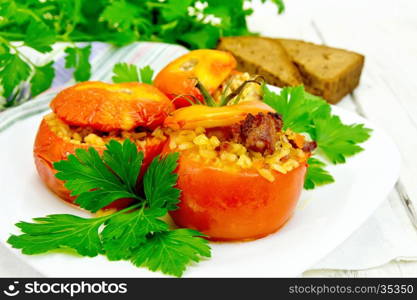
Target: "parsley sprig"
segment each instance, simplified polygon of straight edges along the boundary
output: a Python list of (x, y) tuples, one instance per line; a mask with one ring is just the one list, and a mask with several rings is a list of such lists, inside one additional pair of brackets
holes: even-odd
[(335, 181), (334, 179), (328, 171), (323, 168), (327, 165), (325, 163), (311, 156), (308, 160), (308, 167), (305, 180), (304, 187), (305, 189), (310, 190), (308, 189), (313, 189), (317, 186), (319, 186), (332, 183)]
[[(248, 29), (246, 18), (254, 12), (246, 5), (253, 0), (201, 0), (146, 0), (142, 1), (132, 0), (104, 0), (100, 1), (82, 0), (54, 0), (42, 1), (0, 0), (0, 95), (3, 86), (3, 96), (8, 100), (5, 105), (10, 106), (17, 104), (18, 94), (25, 89), (23, 83), (30, 82), (31, 88), (31, 96), (35, 96), (50, 87), (55, 75), (51, 60), (41, 65), (24, 55), (21, 47), (26, 46), (40, 53), (50, 53), (55, 42), (66, 42), (70, 44), (65, 50), (65, 67), (74, 69), (73, 76), (78, 81), (84, 81), (89, 79), (92, 70), (89, 61), (92, 46), (78, 43), (83, 42), (102, 41), (118, 46), (123, 46), (139, 40), (181, 44), (191, 49), (202, 48), (214, 48), (220, 36), (235, 36), (252, 34)], [(285, 9), (282, 0), (262, 0), (262, 2), (270, 1), (276, 4), (279, 14)]]
[[(334, 164), (345, 163), (347, 158), (360, 152), (364, 149), (358, 144), (365, 142), (370, 136), (371, 129), (365, 128), (363, 124), (354, 124), (348, 125), (343, 123), (338, 116), (331, 114), (331, 105), (318, 96), (314, 96), (306, 92), (303, 86), (291, 87), (283, 88), (279, 95), (273, 92), (264, 85), (264, 102), (266, 103), (282, 115), (284, 129), (290, 128), (296, 132), (309, 134), (311, 138), (317, 142), (318, 150), (330, 163)], [(312, 189), (318, 186), (334, 182), (334, 179), (324, 168), (326, 164), (316, 158), (310, 158), (308, 162), (309, 166), (306, 177), (304, 188), (308, 189)]]
[(115, 83), (134, 82), (140, 82), (148, 84), (153, 84), (153, 79), (154, 70), (148, 65), (142, 68), (138, 68), (136, 65), (132, 64), (125, 63), (121, 62), (123, 63), (118, 63), (114, 66), (113, 71), (114, 75), (111, 80)]
[(167, 223), (160, 219), (169, 211), (177, 208), (180, 192), (175, 186), (178, 177), (174, 172), (177, 166), (178, 153), (169, 154), (163, 158), (158, 157), (153, 160), (143, 178), (144, 193), (139, 189), (137, 182), (143, 158), (143, 153), (138, 151), (134, 143), (127, 139), (122, 144), (112, 139), (101, 157), (93, 147), (87, 150), (77, 149), (75, 155), (69, 155), (68, 159), (55, 163), (58, 178), (65, 181), (65, 186), (77, 197), (76, 201), (81, 207), (94, 212), (121, 198), (130, 198), (136, 200), (134, 204), (124, 209), (109, 215), (93, 218), (85, 218), (68, 214), (57, 214), (33, 219), (34, 223), (20, 222), (16, 224), (23, 234), (10, 236), (7, 242), (15, 248), (21, 249), (22, 253), (30, 255), (44, 253), (56, 249), (69, 248), (75, 250), (79, 255), (93, 257), (101, 254), (106, 255), (109, 260), (127, 260), (138, 266), (146, 267), (153, 271), (159, 270), (170, 275), (181, 276), (190, 262), (198, 262), (203, 257), (210, 257), (210, 248), (202, 233), (189, 229), (170, 229)]

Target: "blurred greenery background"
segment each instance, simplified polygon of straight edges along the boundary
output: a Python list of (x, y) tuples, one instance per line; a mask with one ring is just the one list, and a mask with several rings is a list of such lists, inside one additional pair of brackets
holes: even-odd
[[(76, 81), (84, 81), (89, 79), (91, 74), (89, 59), (92, 47), (88, 44), (80, 46), (77, 42), (102, 41), (120, 47), (136, 41), (151, 41), (180, 44), (192, 49), (215, 47), (219, 38), (223, 36), (238, 36), (255, 34), (248, 29), (246, 18), (254, 12), (249, 5), (251, 0), (208, 0), (202, 1), (186, 0), (30, 0), (0, 0), (0, 93), (3, 99), (0, 110), (18, 104), (22, 88), (29, 89), (29, 98), (37, 95), (50, 87), (55, 76), (53, 60), (39, 65), (21, 51), (22, 47), (28, 47), (42, 54), (51, 52), (55, 43), (66, 42), (70, 44), (65, 50), (65, 68), (73, 68), (73, 75)], [(276, 4), (278, 14), (284, 11), (283, 0), (261, 0), (261, 2), (269, 1)]]

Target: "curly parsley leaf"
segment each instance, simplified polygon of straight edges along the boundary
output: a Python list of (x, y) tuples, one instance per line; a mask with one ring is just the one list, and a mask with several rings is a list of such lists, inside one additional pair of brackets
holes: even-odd
[(179, 37), (179, 40), (184, 43), (189, 47), (195, 49), (214, 48), (216, 45), (221, 35), (221, 29), (213, 25), (208, 24), (204, 24), (200, 30), (191, 31), (185, 33)]
[[(138, 164), (142, 162), (143, 154), (136, 151), (132, 154), (131, 149), (135, 145), (127, 139), (123, 144), (123, 147), (116, 147), (112, 146), (116, 141), (106, 146), (107, 148), (104, 161), (93, 147), (90, 147), (87, 151), (83, 149), (77, 149), (74, 155), (69, 155), (67, 160), (54, 163), (54, 167), (58, 172), (56, 175), (57, 178), (65, 181), (65, 187), (72, 191), (71, 196), (77, 196), (76, 203), (82, 207), (90, 211), (95, 212), (115, 201), (122, 198), (138, 198), (134, 190), (132, 177), (136, 173), (136, 178), (139, 171), (140, 167), (132, 165), (134, 171), (127, 170), (129, 163)], [(123, 157), (130, 159), (123, 162), (124, 166), (119, 166), (112, 170), (109, 169), (105, 162), (108, 161), (114, 166)]]
[(144, 266), (148, 268), (152, 271), (160, 270), (165, 273), (180, 277), (183, 273), (187, 265), (192, 261), (196, 262), (200, 261), (200, 257), (211, 257), (210, 248), (207, 240), (200, 238), (203, 235), (197, 231), (189, 229), (177, 229), (175, 230), (162, 232), (154, 234), (146, 243), (135, 252), (132, 258), (132, 262), (137, 266)]
[(329, 172), (323, 168), (327, 165), (326, 164), (315, 158), (310, 157), (308, 161), (308, 167), (304, 184), (304, 188), (307, 190), (313, 189), (318, 186), (329, 184), (334, 182), (334, 179)]
[(179, 155), (178, 153), (173, 153), (161, 158), (158, 156), (152, 161), (143, 179), (144, 191), (145, 195), (150, 207), (162, 208), (166, 208), (169, 210), (173, 210), (177, 208), (178, 199), (180, 195), (180, 190), (173, 187), (177, 184), (178, 175), (174, 173), (178, 163)]
[(56, 41), (57, 37), (55, 32), (42, 22), (36, 21), (32, 21), (28, 27), (24, 41), (25, 45), (30, 47), (42, 53), (46, 53), (52, 51), (52, 46)]
[(17, 54), (12, 54), (6, 53), (1, 56), (0, 60), (2, 64), (0, 67), (0, 83), (4, 89), (4, 97), (7, 98), (12, 95), (14, 90), (21, 82), (25, 81), (29, 77), (31, 70), (30, 66)]
[[(300, 133), (308, 133), (312, 139), (316, 141), (319, 149), (323, 155), (327, 158), (334, 164), (346, 162), (346, 158), (356, 154), (364, 149), (357, 144), (365, 142), (370, 136), (371, 129), (366, 128), (361, 124), (356, 124), (348, 125), (343, 123), (338, 116), (332, 115), (331, 110), (331, 106), (321, 98), (305, 92), (302, 86), (283, 88), (279, 94), (274, 93), (264, 86), (264, 102), (266, 103), (282, 115), (284, 125), (284, 129), (290, 128), (294, 131)], [(310, 171), (309, 175), (307, 179), (306, 187), (313, 188), (318, 185), (332, 182), (328, 173), (320, 168), (324, 166), (319, 166), (316, 162), (309, 167)]]
[(108, 42), (118, 47), (121, 47), (130, 44), (138, 40), (137, 34), (132, 30), (126, 30), (122, 32), (113, 33), (106, 35)]
[(152, 84), (153, 82), (152, 78), (154, 73), (154, 70), (148, 65), (144, 67), (139, 69), (140, 77), (140, 82), (148, 84)]
[(142, 68), (138, 69), (135, 65), (126, 63), (118, 63), (114, 66), (113, 71), (114, 75), (112, 79), (114, 83), (133, 82), (140, 82), (150, 84), (152, 84), (152, 79), (154, 72), (150, 66), (146, 66)]
[(115, 28), (119, 28), (123, 30), (130, 28), (132, 24), (134, 24), (138, 16), (142, 10), (141, 6), (132, 4), (126, 1), (115, 1), (108, 5), (104, 10), (100, 17), (100, 19), (107, 22), (111, 26)]
[(132, 255), (132, 250), (139, 247), (147, 241), (147, 235), (151, 233), (166, 231), (168, 230), (168, 225), (158, 218), (163, 216), (167, 213), (167, 209), (142, 209), (134, 211), (130, 213), (122, 214), (115, 216), (108, 221), (102, 233), (104, 246), (107, 257), (111, 260), (129, 259)]
[(103, 160), (106, 165), (119, 177), (126, 186), (129, 191), (133, 193), (136, 191), (137, 181), (140, 171), (142, 165), (143, 157), (143, 152), (138, 152), (135, 144), (128, 139), (122, 144), (114, 140), (110, 140), (110, 142), (106, 145), (106, 149), (103, 154)]
[(133, 82), (137, 82), (139, 81), (139, 77), (137, 68), (135, 65), (126, 63), (118, 63), (114, 66), (113, 71), (114, 75), (112, 79), (114, 83)]
[(53, 62), (51, 62), (43, 66), (39, 66), (35, 67), (35, 72), (33, 76), (30, 81), (31, 85), (31, 92), (32, 96), (35, 96), (39, 94), (48, 89), (51, 85), (55, 74), (55, 70), (53, 67)]
[(290, 89), (286, 88), (282, 89), (280, 94), (277, 94), (271, 91), (264, 85), (264, 102), (270, 106), (282, 116), (283, 120), (283, 130), (290, 128), (296, 132), (308, 132), (310, 128), (311, 124), (310, 114), (309, 110), (305, 107), (304, 90), (302, 86), (295, 87)]
[(162, 17), (167, 21), (172, 21), (182, 17), (187, 17), (188, 15), (188, 9), (191, 5), (193, 1), (191, 0), (168, 0), (162, 8), (161, 13), (162, 13)]
[(13, 248), (22, 249), (22, 253), (31, 255), (43, 253), (52, 250), (67, 247), (74, 249), (81, 255), (85, 256), (94, 257), (103, 252), (102, 245), (99, 235), (99, 227), (104, 223), (105, 219), (103, 218), (88, 219), (68, 214), (56, 214), (41, 218), (32, 219), (37, 223), (20, 222), (15, 225), (25, 234), (17, 236), (12, 234), (7, 241)]
[(74, 78), (78, 81), (85, 81), (89, 79), (91, 75), (91, 65), (89, 59), (91, 52), (91, 45), (83, 47), (67, 47), (64, 52), (68, 54), (65, 57), (65, 68), (74, 68)]
[(315, 130), (315, 138), (320, 148), (326, 157), (334, 164), (342, 163), (346, 163), (346, 158), (354, 155), (362, 151), (364, 149), (358, 144), (367, 140), (370, 136), (370, 129), (365, 128), (363, 124), (357, 124), (347, 125), (343, 124), (338, 116), (331, 116), (325, 119), (323, 118), (317, 118), (314, 120)]

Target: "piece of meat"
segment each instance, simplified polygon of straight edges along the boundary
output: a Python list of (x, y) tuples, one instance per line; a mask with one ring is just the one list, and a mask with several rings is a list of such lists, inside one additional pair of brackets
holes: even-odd
[(259, 113), (256, 115), (248, 114), (242, 122), (228, 127), (219, 127), (207, 129), (206, 133), (208, 137), (215, 136), (222, 142), (235, 142), (244, 145), (247, 149), (265, 154), (272, 154), (275, 150), (275, 144), (278, 139), (277, 133), (282, 129), (283, 122), (281, 117), (279, 114), (268, 112), (270, 113)]
[(247, 149), (265, 154), (272, 154), (275, 150), (275, 145), (278, 140), (277, 132), (281, 131), (283, 123), (281, 116), (278, 114), (269, 112), (268, 114), (260, 113), (256, 115), (248, 114), (245, 120), (240, 123), (240, 132), (238, 136), (235, 136), (236, 141), (244, 145)]
[(307, 141), (309, 142), (305, 142), (304, 146), (302, 148), (303, 151), (306, 152), (311, 152), (317, 148), (317, 143), (314, 141)]
[(297, 144), (294, 140), (290, 139), (289, 138), (289, 143), (291, 144), (293, 148), (297, 149), (299, 148), (303, 150), (305, 152), (311, 152), (317, 148), (317, 144), (316, 141), (305, 141), (303, 145), (301, 146), (297, 145)]
[[(226, 150), (230, 145), (228, 142), (240, 143), (250, 150), (262, 153), (263, 155), (272, 154), (275, 152), (275, 145), (279, 138), (277, 132), (281, 131), (283, 124), (282, 118), (279, 114), (268, 112), (270, 113), (259, 113), (256, 115), (248, 114), (245, 119), (241, 122), (228, 127), (218, 127), (205, 129), (208, 137), (215, 136), (223, 143), (217, 150), (219, 151)], [(311, 152), (318, 147), (315, 141), (302, 141), (297, 144), (295, 140), (287, 139), (294, 149), (301, 149), (305, 152)]]

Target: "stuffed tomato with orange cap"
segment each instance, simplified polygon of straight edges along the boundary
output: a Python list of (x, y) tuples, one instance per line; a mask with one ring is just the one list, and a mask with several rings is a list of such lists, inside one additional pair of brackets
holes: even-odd
[[(218, 50), (201, 49), (192, 51), (176, 59), (170, 63), (158, 73), (155, 79), (154, 84), (172, 100), (177, 108), (191, 105), (193, 103), (207, 103), (207, 97), (213, 97), (217, 103), (221, 102), (221, 98), (230, 94), (248, 81), (254, 81), (255, 76), (251, 76), (247, 73), (241, 73), (236, 70), (237, 64), (236, 60), (230, 53)], [(252, 100), (259, 99), (260, 88), (253, 86), (244, 92), (245, 96), (251, 96)]]
[[(74, 154), (77, 148), (87, 149), (93, 146), (100, 154), (104, 151), (106, 143), (112, 139), (118, 140), (131, 139), (144, 154), (142, 173), (154, 157), (160, 153), (166, 141), (166, 138), (159, 127), (174, 108), (170, 100), (161, 92), (153, 86), (141, 83), (131, 83), (111, 84), (100, 82), (84, 82), (73, 86), (62, 91), (53, 99), (50, 105), (52, 112), (44, 117), (40, 125), (34, 144), (34, 157), (37, 170), (42, 180), (53, 192), (66, 201), (73, 203), (75, 199), (65, 187), (63, 182), (55, 177), (56, 172), (53, 167), (53, 163), (67, 158), (69, 154)], [(119, 199), (105, 208), (122, 208), (130, 203), (130, 199)]]
[(196, 229), (207, 235), (210, 240), (244, 240), (260, 238), (276, 231), (291, 217), (303, 187), (308, 158), (315, 147), (315, 142), (306, 141), (304, 137), (289, 130), (282, 131), (282, 118), (261, 101), (248, 101), (237, 104), (220, 107), (194, 105), (176, 110), (163, 122), (168, 129), (169, 141), (166, 145), (164, 152), (175, 151), (180, 153), (178, 172), (178, 186), (182, 192), (178, 210), (169, 213), (178, 226)]

